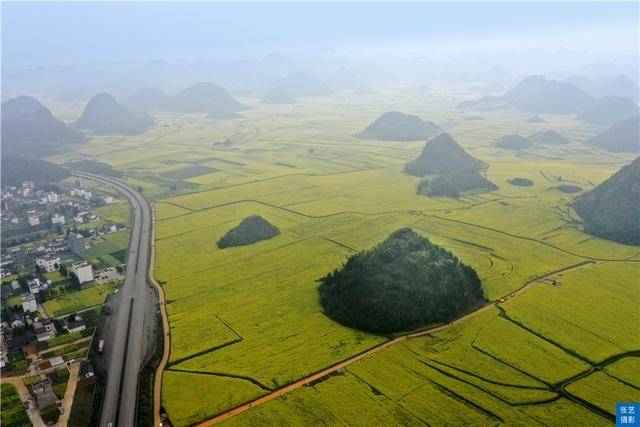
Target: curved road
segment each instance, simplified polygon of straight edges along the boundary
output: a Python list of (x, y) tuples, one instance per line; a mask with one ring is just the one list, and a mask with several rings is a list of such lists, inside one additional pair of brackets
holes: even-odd
[(119, 306), (114, 309), (101, 338), (105, 340), (105, 358), (107, 366), (106, 385), (100, 419), (100, 427), (120, 426), (129, 427), (135, 425), (138, 377), (144, 355), (143, 347), (144, 339), (144, 308), (147, 303), (147, 275), (150, 257), (152, 218), (150, 206), (140, 193), (112, 178), (81, 172), (73, 172), (75, 176), (100, 182), (114, 187), (121, 193), (128, 198), (134, 210), (134, 221), (131, 234), (125, 280), (119, 291)]

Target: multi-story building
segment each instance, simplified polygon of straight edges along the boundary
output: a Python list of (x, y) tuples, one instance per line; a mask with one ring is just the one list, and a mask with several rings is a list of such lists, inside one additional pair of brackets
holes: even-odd
[(36, 258), (36, 265), (40, 268), (46, 272), (51, 272), (55, 271), (59, 269), (60, 261), (59, 257), (48, 256), (46, 257), (42, 257)]
[(26, 313), (32, 313), (37, 312), (37, 304), (36, 299), (34, 295), (30, 293), (26, 293), (21, 296), (21, 300), (23, 311)]
[(75, 262), (71, 267), (71, 270), (77, 277), (80, 284), (92, 281), (93, 277), (92, 266), (86, 261)]

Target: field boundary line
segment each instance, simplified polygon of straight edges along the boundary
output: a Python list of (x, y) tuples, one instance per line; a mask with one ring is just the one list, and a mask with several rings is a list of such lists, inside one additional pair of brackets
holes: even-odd
[[(520, 295), (530, 289), (535, 285), (557, 274), (595, 264), (594, 260), (588, 260), (577, 264), (571, 265), (533, 279), (527, 282), (518, 289), (507, 294), (469, 312), (463, 314), (450, 322), (422, 330), (410, 332), (394, 337), (341, 361), (335, 363), (321, 370), (315, 372), (254, 399), (231, 408), (217, 415), (195, 424), (199, 426), (207, 426), (217, 424), (254, 407), (275, 399), (285, 394), (310, 384), (341, 371), (350, 365), (385, 349), (409, 339), (425, 336), (448, 329), (478, 315), (488, 311), (507, 300)], [(521, 372), (527, 376), (547, 385), (552, 385), (525, 372)]]

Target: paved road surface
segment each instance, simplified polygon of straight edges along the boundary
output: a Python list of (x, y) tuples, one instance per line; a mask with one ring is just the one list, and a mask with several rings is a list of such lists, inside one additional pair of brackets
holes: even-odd
[(134, 219), (131, 235), (128, 259), (124, 283), (118, 293), (119, 307), (113, 310), (102, 337), (105, 341), (105, 357), (107, 364), (106, 386), (100, 420), (100, 426), (134, 427), (136, 412), (138, 375), (145, 352), (143, 348), (144, 322), (144, 306), (149, 302), (147, 288), (147, 274), (149, 261), (152, 220), (150, 207), (140, 193), (111, 178), (86, 173), (74, 172), (75, 176), (95, 180), (114, 187), (130, 200), (134, 213)]

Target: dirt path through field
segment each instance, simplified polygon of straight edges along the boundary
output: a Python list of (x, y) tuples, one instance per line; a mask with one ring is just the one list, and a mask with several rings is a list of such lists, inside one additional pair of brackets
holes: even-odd
[(452, 322), (420, 331), (412, 332), (397, 337), (329, 367), (280, 388), (246, 403), (231, 409), (196, 425), (207, 426), (222, 422), (236, 415), (258, 406), (311, 383), (316, 382), (341, 371), (350, 365), (385, 349), (393, 345), (409, 339), (423, 336), (438, 332), (455, 326), (492, 309), (499, 304), (524, 293), (541, 283), (552, 284), (555, 277), (573, 270), (596, 264), (606, 263), (610, 261), (598, 261), (588, 260), (564, 268), (534, 279), (526, 283), (518, 289), (452, 321)]
[(35, 405), (35, 402), (31, 398), (26, 386), (25, 386), (23, 377), (15, 376), (10, 377), (3, 377), (0, 382), (7, 383), (13, 384), (22, 402), (28, 402), (28, 407), (29, 408), (25, 409), (28, 417), (33, 427), (45, 427), (45, 424), (42, 419), (38, 410)]
[(65, 392), (64, 399), (62, 403), (63, 411), (59, 418), (58, 423), (58, 427), (66, 427), (68, 423), (69, 418), (71, 411), (80, 369), (80, 362), (69, 364), (68, 369), (70, 374)]

